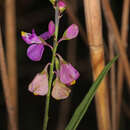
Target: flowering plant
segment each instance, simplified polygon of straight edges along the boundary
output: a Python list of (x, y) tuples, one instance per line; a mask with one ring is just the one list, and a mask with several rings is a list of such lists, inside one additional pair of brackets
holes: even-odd
[[(45, 47), (49, 47), (52, 51), (52, 58), (50, 63), (47, 63), (42, 72), (37, 74), (29, 85), (28, 90), (34, 94), (34, 95), (45, 96), (46, 94), (46, 101), (45, 114), (44, 119), (43, 130), (47, 130), (49, 106), (51, 94), (53, 98), (57, 100), (61, 100), (65, 99), (70, 95), (71, 91), (71, 86), (75, 84), (77, 79), (79, 78), (80, 74), (72, 65), (64, 60), (61, 55), (57, 53), (57, 48), (60, 43), (64, 40), (70, 40), (78, 36), (79, 30), (78, 26), (75, 24), (70, 25), (65, 31), (60, 39), (58, 39), (59, 26), (59, 22), (62, 17), (62, 13), (66, 10), (66, 5), (64, 1), (60, 0), (50, 0), (55, 10), (55, 23), (51, 20), (48, 25), (48, 31), (44, 32), (38, 36), (33, 28), (32, 33), (28, 33), (23, 31), (21, 33), (22, 38), (29, 46), (27, 50), (27, 55), (30, 60), (35, 61), (40, 61), (44, 52)], [(92, 87), (89, 92), (85, 97), (85, 98), (79, 106), (75, 112), (75, 113), (72, 119), (66, 128), (66, 130), (75, 129), (86, 111), (88, 106), (90, 103), (92, 99), (99, 84), (104, 76), (111, 66), (111, 64), (118, 58), (114, 58), (111, 62), (102, 73), (99, 77), (96, 82)], [(52, 37), (54, 37), (54, 39), (53, 46), (46, 41), (47, 40)], [(55, 73), (56, 77), (53, 81), (54, 75)], [(79, 115), (79, 113), (83, 113), (82, 112), (84, 113)], [(49, 68), (49, 73), (48, 70), (48, 66)], [(78, 117), (77, 115), (78, 112)]]

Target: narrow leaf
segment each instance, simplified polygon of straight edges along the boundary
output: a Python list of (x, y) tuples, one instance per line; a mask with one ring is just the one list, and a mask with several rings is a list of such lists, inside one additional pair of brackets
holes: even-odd
[(99, 75), (95, 82), (93, 83), (88, 92), (80, 104), (76, 109), (70, 121), (65, 129), (66, 130), (75, 130), (79, 124), (81, 120), (85, 114), (94, 96), (99, 85), (107, 73), (110, 69), (113, 63), (117, 60), (118, 56), (115, 57), (105, 66), (103, 70)]

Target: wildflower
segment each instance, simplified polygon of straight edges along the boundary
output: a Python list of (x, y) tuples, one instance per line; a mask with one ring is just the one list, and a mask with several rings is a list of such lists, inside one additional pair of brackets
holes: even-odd
[(61, 64), (60, 67), (59, 76), (60, 74), (60, 81), (65, 84), (69, 86), (75, 84), (77, 79), (78, 79), (80, 75), (78, 71), (69, 63), (63, 63), (65, 64)]
[(56, 79), (53, 84), (52, 94), (53, 95), (51, 96), (57, 100), (65, 99), (69, 96), (71, 91), (70, 88), (69, 88), (64, 84), (57, 78)]
[(70, 86), (76, 83), (76, 81), (79, 77), (80, 75), (78, 71), (69, 63), (68, 63), (61, 57), (62, 56), (57, 53), (57, 55), (60, 61), (60, 68), (58, 72), (59, 77), (61, 82), (69, 86)]
[[(23, 39), (26, 43), (30, 45), (30, 46), (27, 50), (27, 55), (30, 59), (34, 61), (38, 61), (41, 60), (43, 52), (44, 52), (44, 45), (48, 45), (47, 44), (44, 40), (46, 40), (50, 38), (54, 33), (55, 29), (55, 25), (54, 25), (53, 21), (50, 21), (48, 27), (48, 32), (46, 32), (40, 35), (40, 37), (36, 35), (35, 31), (34, 30), (33, 28), (32, 33), (23, 32), (22, 30), (21, 34)], [(40, 39), (42, 38), (43, 40)]]
[(78, 26), (75, 24), (71, 24), (73, 25), (70, 25), (64, 33), (62, 37), (59, 41), (60, 42), (64, 40), (69, 40), (74, 38), (77, 37), (77, 36), (79, 32)]
[(38, 73), (34, 78), (33, 80), (29, 85), (28, 90), (33, 93), (35, 94), (33, 95), (39, 95), (43, 96), (47, 94), (48, 92), (48, 75), (47, 71), (48, 65), (46, 65), (46, 66), (42, 73)]

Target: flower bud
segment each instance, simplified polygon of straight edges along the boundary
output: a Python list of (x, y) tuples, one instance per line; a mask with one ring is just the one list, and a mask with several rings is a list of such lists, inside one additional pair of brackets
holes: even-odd
[(49, 23), (48, 27), (48, 31), (52, 37), (53, 33), (54, 35), (55, 29), (55, 25), (53, 21), (51, 20)]
[[(59, 12), (62, 13), (64, 13), (62, 12), (66, 9), (66, 5), (64, 1), (60, 0), (59, 0), (57, 4), (58, 4)], [(56, 7), (56, 0), (50, 0), (50, 1), (52, 4), (55, 9)]]
[(77, 36), (79, 32), (78, 26), (76, 24), (72, 24), (72, 25), (68, 27), (66, 31), (64, 32), (63, 36), (63, 40), (69, 40), (74, 38), (77, 37)]
[(64, 2), (60, 0), (58, 3), (58, 5), (60, 13), (63, 13), (66, 8), (66, 6), (65, 2)]

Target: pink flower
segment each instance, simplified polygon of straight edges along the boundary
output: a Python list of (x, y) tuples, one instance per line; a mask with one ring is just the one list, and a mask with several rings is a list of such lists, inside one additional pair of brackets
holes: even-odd
[[(53, 22), (54, 21), (50, 21), (48, 27), (48, 31), (44, 33), (39, 36), (37, 36), (34, 29), (33, 28), (32, 33), (23, 32), (22, 30), (21, 34), (23, 39), (26, 43), (30, 45), (28, 49), (27, 50), (27, 55), (31, 60), (36, 61), (40, 61), (42, 57), (44, 50), (44, 45), (48, 45), (47, 44), (44, 40), (46, 40), (48, 39), (54, 34), (55, 30), (55, 26)], [(40, 39), (41, 37), (43, 40)]]
[(66, 99), (70, 94), (71, 90), (57, 78), (56, 79), (53, 84), (52, 95), (52, 97), (56, 99), (57, 100)]
[(65, 84), (69, 86), (75, 84), (77, 79), (78, 79), (80, 75), (78, 71), (69, 63), (61, 63), (59, 73), (60, 81)]
[(47, 94), (48, 92), (48, 76), (47, 69), (49, 64), (48, 63), (42, 73), (38, 73), (34, 78), (33, 80), (29, 85), (28, 90), (33, 93), (35, 94), (33, 95), (39, 95), (43, 96)]

